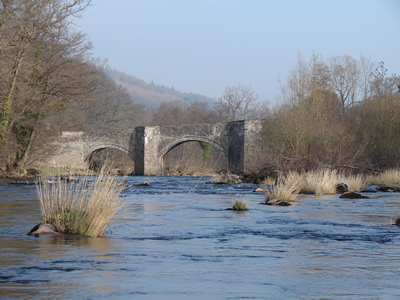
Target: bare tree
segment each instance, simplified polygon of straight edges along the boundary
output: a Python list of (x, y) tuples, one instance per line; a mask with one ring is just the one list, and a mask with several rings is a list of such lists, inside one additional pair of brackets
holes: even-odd
[(71, 29), (71, 18), (78, 15), (85, 8), (89, 5), (91, 0), (5, 0), (0, 3), (0, 35), (1, 59), (2, 63), (1, 74), (0, 132), (0, 143), (5, 146), (9, 134), (12, 129), (17, 131), (15, 135), (22, 146), (16, 156), (15, 165), (23, 164), (30, 148), (37, 133), (37, 129), (43, 118), (51, 110), (64, 106), (71, 96), (85, 93), (93, 89), (92, 83), (81, 67), (85, 59), (86, 52), (90, 45), (85, 42), (85, 37)]
[(165, 126), (177, 126), (185, 124), (186, 119), (185, 115), (188, 109), (188, 103), (178, 100), (170, 103), (161, 103), (157, 112), (154, 118), (154, 125)]
[(205, 123), (210, 124), (215, 123), (219, 120), (216, 114), (213, 110), (211, 110), (208, 104), (204, 102), (193, 102), (188, 108), (186, 112), (185, 121), (186, 124), (200, 124)]
[(256, 118), (259, 116), (259, 112), (260, 108), (257, 102), (258, 98), (258, 94), (255, 93), (251, 87), (243, 86), (245, 85), (238, 84), (238, 85), (226, 87), (223, 96), (216, 102), (215, 109), (224, 121), (246, 120)]
[(332, 86), (339, 98), (341, 105), (342, 114), (344, 115), (346, 109), (356, 103), (361, 87), (360, 81), (361, 79), (361, 71), (358, 62), (353, 58), (347, 55), (339, 57), (334, 57), (330, 59), (331, 78)]
[[(39, 54), (35, 62), (29, 59), (36, 56), (40, 50), (40, 43), (45, 42), (54, 42), (54, 37), (67, 30), (70, 25), (70, 18), (76, 15), (89, 5), (91, 0), (36, 0), (32, 1), (26, 0), (3, 0), (0, 5), (0, 11), (1, 59), (6, 62), (2, 66), (2, 76), (4, 90), (1, 92), (2, 104), (0, 115), (0, 143), (5, 144), (10, 127), (10, 113), (15, 97), (15, 93), (21, 77), (28, 76), (32, 69), (37, 68), (37, 64), (43, 61)], [(22, 74), (25, 68), (26, 73)], [(70, 38), (66, 40), (70, 43)]]
[(107, 132), (123, 129), (132, 129), (136, 126), (145, 125), (146, 121), (144, 118), (145, 114), (144, 113), (145, 109), (143, 105), (135, 104), (127, 92), (125, 88), (117, 84), (109, 78), (106, 75), (102, 70), (99, 70), (99, 83), (95, 92), (95, 100), (93, 104), (90, 104), (88, 108), (85, 112), (86, 117), (84, 119), (88, 130), (95, 131), (109, 131)]
[(294, 105), (304, 100), (308, 97), (310, 88), (311, 76), (309, 66), (300, 54), (298, 54), (297, 64), (292, 69), (289, 73), (286, 81), (284, 82), (280, 81), (280, 85), (283, 101), (286, 104)]

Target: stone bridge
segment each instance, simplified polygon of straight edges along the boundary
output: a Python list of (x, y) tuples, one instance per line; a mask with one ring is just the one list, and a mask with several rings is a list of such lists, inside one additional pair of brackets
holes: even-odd
[(115, 135), (92, 135), (81, 132), (63, 132), (61, 136), (51, 144), (51, 150), (44, 161), (41, 157), (41, 164), (58, 168), (86, 169), (94, 154), (106, 148), (115, 148), (127, 153), (134, 161), (135, 175), (161, 175), (163, 170), (163, 159), (165, 154), (173, 148), (185, 142), (198, 141), (207, 143), (220, 150), (227, 158), (229, 172), (249, 172), (254, 164), (262, 150), (261, 132), (262, 120), (249, 120), (247, 121), (236, 121), (222, 124), (204, 124), (175, 127), (146, 126), (138, 127), (129, 132), (120, 132)]

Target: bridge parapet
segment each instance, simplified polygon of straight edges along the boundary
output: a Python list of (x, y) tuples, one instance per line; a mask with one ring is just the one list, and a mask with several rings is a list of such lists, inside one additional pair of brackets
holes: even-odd
[(262, 120), (254, 121), (237, 121), (228, 123), (212, 124), (204, 124), (176, 127), (145, 126), (137, 127), (132, 131), (119, 132), (115, 134), (94, 134), (79, 132), (63, 132), (61, 136), (44, 149), (40, 156), (42, 165), (60, 168), (86, 169), (89, 162), (94, 153), (106, 148), (113, 148), (121, 150), (128, 154), (135, 161), (135, 175), (162, 175), (164, 155), (173, 148), (182, 143), (192, 141), (205, 142), (220, 150), (228, 158), (228, 167), (231, 172), (245, 172), (250, 171), (261, 152), (261, 140)]

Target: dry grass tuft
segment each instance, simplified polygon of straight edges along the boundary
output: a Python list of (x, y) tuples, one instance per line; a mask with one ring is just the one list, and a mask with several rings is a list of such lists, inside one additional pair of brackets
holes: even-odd
[(85, 176), (77, 182), (73, 184), (61, 180), (54, 183), (49, 182), (50, 177), (41, 177), (39, 181), (36, 185), (38, 198), (41, 206), (42, 222), (45, 223), (53, 224), (58, 232), (62, 233), (81, 234), (96, 237), (103, 235), (107, 227), (117, 212), (124, 205), (119, 200), (119, 196), (125, 187), (121, 184), (124, 178), (105, 175), (103, 171), (92, 182), (89, 177)]
[(385, 186), (400, 185), (400, 169), (388, 169), (374, 178), (372, 180), (374, 184), (385, 185)]
[(276, 199), (281, 199), (285, 201), (292, 202), (296, 200), (297, 196), (301, 189), (303, 185), (303, 177), (296, 172), (291, 172), (280, 181), (277, 185), (273, 186), (268, 190), (267, 187), (263, 187), (267, 190), (266, 194), (268, 200), (266, 201)]
[(303, 174), (304, 179), (303, 186), (300, 193), (309, 194), (321, 195), (324, 194), (336, 194), (336, 185), (338, 182), (338, 176), (337, 171), (333, 170), (325, 169), (313, 171)]
[(336, 183), (345, 183), (348, 187), (348, 191), (351, 192), (358, 192), (363, 189), (368, 185), (368, 181), (365, 175), (361, 174), (347, 175), (339, 174), (338, 177), (338, 182)]

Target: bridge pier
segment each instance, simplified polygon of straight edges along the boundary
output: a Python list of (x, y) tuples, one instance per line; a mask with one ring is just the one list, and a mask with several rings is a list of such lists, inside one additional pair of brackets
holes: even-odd
[(160, 133), (160, 126), (142, 126), (140, 127), (136, 127), (132, 134), (131, 143), (130, 147), (134, 148), (132, 152), (134, 153), (135, 161), (134, 167), (136, 175), (151, 176), (158, 176), (162, 175), (162, 168), (159, 155)]
[(249, 120), (251, 121), (240, 120), (227, 123), (228, 141), (228, 167), (230, 172), (239, 173), (245, 173), (255, 171), (259, 167), (257, 164), (258, 159), (262, 153), (262, 138), (261, 134), (262, 128), (262, 120)]

